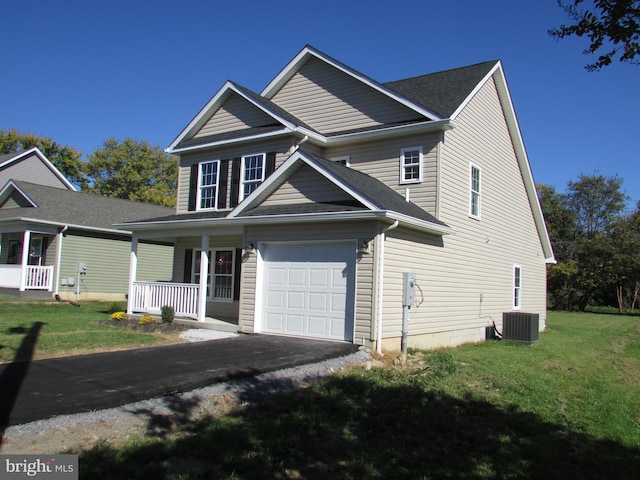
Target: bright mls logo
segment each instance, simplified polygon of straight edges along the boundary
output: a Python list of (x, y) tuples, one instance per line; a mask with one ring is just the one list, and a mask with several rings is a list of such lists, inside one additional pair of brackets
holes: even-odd
[(78, 455), (0, 455), (0, 478), (10, 480), (17, 479), (78, 480)]

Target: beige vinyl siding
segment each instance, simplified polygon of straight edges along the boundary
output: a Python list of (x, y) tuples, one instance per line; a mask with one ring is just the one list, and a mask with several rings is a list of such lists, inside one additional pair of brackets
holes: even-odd
[(215, 112), (203, 126), (194, 136), (195, 138), (216, 134), (230, 132), (243, 129), (274, 124), (275, 120), (257, 107), (240, 96), (236, 93), (232, 93), (219, 109)]
[[(103, 238), (96, 236), (87, 236), (75, 234), (69, 234), (63, 239), (62, 248), (62, 259), (60, 271), (60, 278), (77, 278), (77, 264), (81, 262), (87, 264), (87, 274), (81, 282), (81, 293), (92, 294), (111, 294), (120, 293), (124, 296), (127, 292), (128, 284), (131, 244), (128, 239)], [(138, 267), (136, 280), (147, 281), (167, 281), (172, 279), (172, 258), (173, 248), (169, 246), (139, 243), (138, 248)], [(75, 287), (69, 287), (69, 291), (74, 291)], [(61, 292), (68, 287), (60, 287)], [(51, 258), (46, 259), (50, 262)]]
[[(363, 143), (328, 149), (325, 154), (327, 158), (334, 158), (350, 155), (350, 167), (376, 178), (403, 196), (409, 191), (410, 201), (432, 214), (436, 214), (437, 198), (438, 149), (440, 134), (436, 133), (430, 133)], [(401, 149), (410, 147), (423, 147), (423, 181), (420, 183), (400, 184), (400, 159)]]
[[(276, 226), (255, 226), (247, 227), (246, 236), (246, 242), (258, 245), (262, 242), (277, 242), (281, 241), (294, 242), (354, 240), (354, 248), (364, 240), (368, 241), (375, 237), (376, 231), (376, 222), (363, 221), (346, 223), (310, 223), (304, 228), (300, 228), (300, 224)], [(374, 254), (373, 241), (369, 253), (359, 254), (356, 263), (356, 293), (355, 316), (355, 343), (362, 343), (362, 339), (368, 339), (372, 336), (371, 327), (372, 310), (374, 301), (373, 282), (373, 262)], [(242, 279), (243, 287), (241, 295), (240, 325), (243, 331), (252, 332), (254, 328), (256, 294), (255, 290), (257, 277), (257, 252), (252, 252), (247, 257), (246, 261), (243, 265)]]
[[(295, 145), (295, 139), (292, 137), (284, 137), (264, 142), (254, 142), (216, 148), (206, 149), (191, 153), (181, 154), (178, 180), (176, 212), (179, 214), (188, 212), (190, 176), (191, 165), (213, 160), (221, 160), (237, 158), (245, 155), (274, 152), (276, 153), (276, 167), (280, 166), (291, 154)], [(229, 197), (231, 193), (231, 162), (229, 162), (229, 169), (227, 195), (227, 204), (229, 204)]]
[(341, 189), (307, 165), (303, 165), (294, 172), (282, 186), (261, 204), (265, 206), (304, 203), (323, 203), (335, 201), (341, 201), (352, 200), (352, 198)]
[(43, 163), (41, 159), (36, 155), (32, 154), (20, 160), (7, 165), (4, 169), (0, 170), (0, 187), (4, 186), (10, 179), (26, 181), (32, 183), (59, 188), (67, 189), (67, 187), (55, 173)]
[[(394, 272), (385, 279), (384, 336), (396, 336), (400, 319), (396, 317), (398, 286), (402, 271), (415, 271), (425, 297), (424, 304), (410, 312), (410, 334), (415, 334), (476, 328), (480, 329), (494, 321), (501, 328), (502, 313), (513, 310), (513, 268), (516, 263), (522, 267), (522, 312), (539, 313), (542, 326), (546, 318), (546, 264), (533, 217), (497, 95), (494, 83), (490, 81), (478, 93), (456, 120), (459, 126), (447, 133), (442, 148), (441, 193), (440, 219), (455, 229), (457, 234), (443, 237), (444, 248), (409, 243), (410, 235), (399, 230), (391, 232), (385, 250), (385, 272)], [(470, 162), (481, 168), (481, 219), (477, 220), (469, 217)]]
[(318, 59), (312, 58), (276, 93), (272, 100), (281, 107), (321, 133), (325, 134), (365, 127), (370, 127), (416, 119), (420, 115), (361, 82)]

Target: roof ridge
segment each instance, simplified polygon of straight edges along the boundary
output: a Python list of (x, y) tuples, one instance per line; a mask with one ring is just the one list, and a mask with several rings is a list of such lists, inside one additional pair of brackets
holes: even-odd
[(477, 67), (483, 65), (494, 65), (501, 61), (498, 59), (494, 60), (490, 60), (462, 66), (458, 67), (449, 68), (433, 72), (422, 74), (412, 76), (395, 80), (383, 82), (382, 84), (385, 85), (422, 78), (428, 76), (442, 74)]

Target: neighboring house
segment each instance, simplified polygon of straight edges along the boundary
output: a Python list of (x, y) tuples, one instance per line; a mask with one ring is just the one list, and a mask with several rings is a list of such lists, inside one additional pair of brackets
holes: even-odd
[[(171, 208), (82, 193), (75, 190), (11, 179), (0, 191), (0, 293), (31, 297), (37, 292), (43, 292), (40, 296), (52, 297), (58, 294), (66, 300), (125, 300), (128, 286), (131, 243), (131, 233), (113, 228), (113, 223), (172, 213)], [(140, 278), (158, 281), (171, 280), (173, 248), (171, 242), (150, 242), (139, 245), (140, 254), (147, 260), (146, 267), (138, 270)]]
[(31, 182), (69, 190), (76, 191), (76, 189), (64, 176), (45, 156), (36, 146), (29, 149), (4, 155), (0, 155), (0, 187), (4, 186), (11, 179), (30, 181)]
[[(403, 273), (416, 273), (416, 303), (409, 311), (409, 346), (434, 347), (484, 340), (486, 327), (495, 322), (500, 329), (503, 311), (539, 313), (541, 331), (546, 320), (546, 267), (554, 258), (527, 157), (500, 61), (493, 61), (389, 83), (379, 83), (307, 45), (259, 94), (227, 81), (166, 150), (181, 157), (176, 211), (173, 215), (117, 225), (133, 232), (129, 312), (157, 312), (163, 304), (172, 304), (178, 313), (206, 322), (210, 317), (237, 323), (239, 331), (291, 335), (346, 341), (381, 348), (399, 349), (403, 314)], [(144, 262), (136, 245), (140, 240), (175, 239), (173, 284), (139, 282)]]

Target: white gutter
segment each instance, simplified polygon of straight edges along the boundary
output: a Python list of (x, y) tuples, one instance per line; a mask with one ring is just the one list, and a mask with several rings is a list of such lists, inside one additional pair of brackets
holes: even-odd
[(313, 213), (273, 215), (238, 217), (225, 217), (194, 220), (190, 219), (156, 222), (124, 223), (114, 225), (130, 228), (137, 231), (152, 230), (165, 230), (170, 228), (187, 226), (192, 227), (211, 227), (219, 225), (256, 225), (277, 223), (281, 224), (326, 221), (342, 221), (365, 220), (385, 218), (400, 222), (418, 230), (437, 235), (456, 234), (455, 230), (450, 227), (421, 220), (394, 211), (380, 210), (374, 211), (369, 210), (365, 211), (345, 211), (325, 213)]
[(99, 232), (103, 232), (115, 234), (133, 234), (129, 231), (120, 229), (113, 229), (94, 227), (83, 225), (69, 224), (58, 222), (54, 222), (26, 217), (13, 217), (11, 218), (1, 219), (0, 223), (21, 222), (25, 223), (47, 225), (55, 227), (71, 228)]
[(384, 247), (386, 239), (386, 233), (398, 227), (400, 221), (396, 220), (394, 223), (383, 229), (381, 231), (378, 236), (379, 238), (379, 245), (376, 245), (376, 249), (378, 268), (378, 296), (377, 317), (376, 348), (377, 354), (382, 354), (382, 310), (383, 306), (384, 282)]

